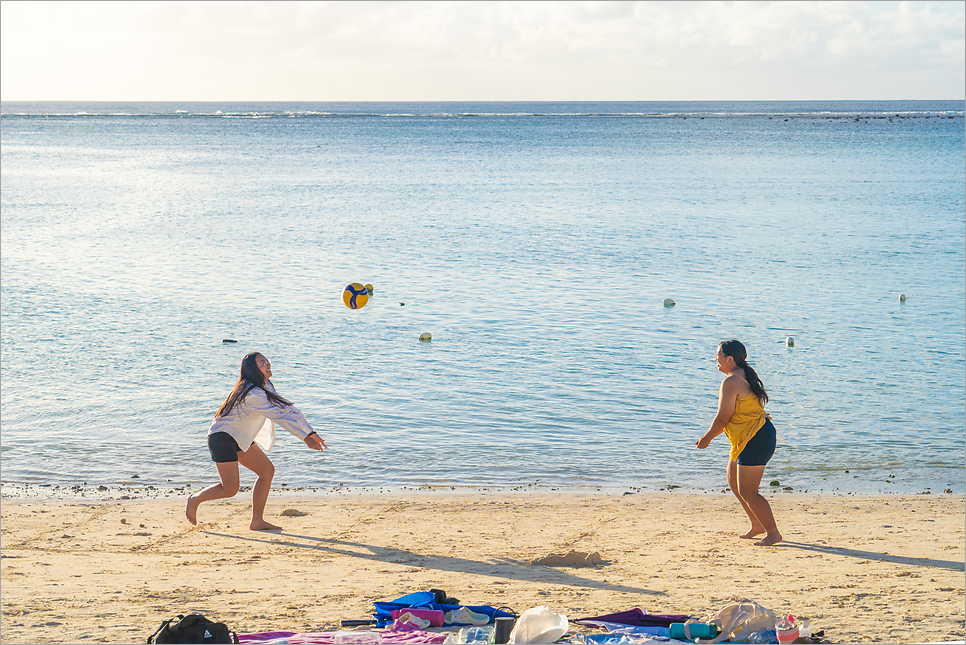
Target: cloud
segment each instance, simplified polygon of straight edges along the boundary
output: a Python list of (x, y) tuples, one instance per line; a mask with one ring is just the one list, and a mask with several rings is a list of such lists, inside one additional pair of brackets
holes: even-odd
[(259, 100), (606, 100), (902, 98), (962, 98), (966, 92), (964, 3), (754, 2), (5, 2), (0, 5), (1, 89), (4, 99)]

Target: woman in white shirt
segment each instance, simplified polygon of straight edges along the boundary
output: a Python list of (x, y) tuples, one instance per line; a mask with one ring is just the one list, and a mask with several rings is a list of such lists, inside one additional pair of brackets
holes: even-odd
[(238, 381), (218, 411), (208, 431), (208, 447), (222, 481), (188, 497), (185, 515), (191, 524), (197, 524), (197, 509), (202, 502), (235, 496), (239, 489), (239, 462), (257, 475), (252, 495), (253, 505), (250, 530), (272, 530), (282, 528), (264, 520), (263, 515), (275, 470), (265, 452), (270, 451), (274, 443), (276, 423), (305, 442), (310, 449), (321, 451), (328, 447), (308, 423), (304, 415), (289, 401), (279, 396), (270, 380), (272, 374), (270, 361), (260, 353), (254, 352), (245, 356), (242, 362)]

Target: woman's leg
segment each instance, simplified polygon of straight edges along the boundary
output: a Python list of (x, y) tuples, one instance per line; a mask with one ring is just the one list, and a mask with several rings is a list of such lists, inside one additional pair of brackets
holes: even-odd
[(736, 460), (730, 460), (728, 466), (727, 477), (728, 484), (730, 489), (741, 504), (751, 523), (751, 529), (739, 537), (747, 539), (766, 533), (766, 530), (748, 504), (739, 493), (738, 478), (738, 466)]
[(191, 524), (197, 525), (196, 515), (198, 506), (203, 502), (216, 499), (233, 497), (239, 491), (239, 475), (238, 462), (215, 462), (221, 482), (208, 487), (196, 494), (189, 496), (186, 506), (186, 517)]
[(758, 524), (764, 528), (766, 536), (754, 544), (760, 546), (769, 546), (782, 541), (782, 537), (778, 529), (771, 509), (767, 499), (758, 492), (765, 466), (744, 466), (735, 464), (737, 471), (736, 476), (738, 487), (737, 493), (743, 504), (757, 520)]
[(275, 470), (273, 464), (257, 444), (253, 444), (247, 451), (238, 453), (240, 463), (258, 476), (253, 487), (252, 502), (253, 502), (252, 519), (250, 526), (250, 530), (273, 530), (283, 528), (264, 521), (263, 516)]

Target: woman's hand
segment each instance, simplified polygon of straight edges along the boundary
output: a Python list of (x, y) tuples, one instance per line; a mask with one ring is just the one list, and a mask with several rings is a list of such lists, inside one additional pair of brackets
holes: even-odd
[(703, 449), (707, 448), (710, 444), (714, 436), (709, 436), (706, 432), (706, 434), (702, 436), (699, 440), (694, 443), (699, 449)]
[(312, 433), (305, 438), (304, 441), (309, 448), (315, 450), (322, 452), (327, 446), (323, 440), (316, 434)]

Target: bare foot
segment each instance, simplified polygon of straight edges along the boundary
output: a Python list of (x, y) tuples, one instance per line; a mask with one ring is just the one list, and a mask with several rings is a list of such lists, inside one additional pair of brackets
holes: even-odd
[(759, 541), (754, 543), (755, 546), (769, 546), (777, 544), (781, 542), (783, 538), (779, 532), (774, 534), (766, 534), (765, 538)]
[(186, 506), (185, 513), (187, 520), (193, 525), (197, 525), (196, 513), (200, 502), (196, 501), (192, 495), (189, 495)]
[(740, 538), (745, 539), (749, 539), (766, 533), (765, 527), (757, 526), (753, 526), (748, 532), (740, 536)]
[(258, 521), (253, 521), (250, 525), (251, 530), (261, 531), (280, 530), (282, 529), (282, 527), (274, 525), (263, 520)]

